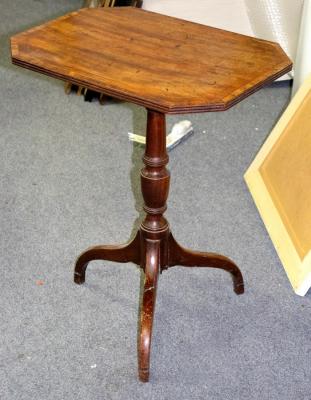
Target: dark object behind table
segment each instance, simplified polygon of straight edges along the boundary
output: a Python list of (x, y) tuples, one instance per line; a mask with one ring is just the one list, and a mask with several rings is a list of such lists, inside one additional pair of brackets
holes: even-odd
[(143, 0), (116, 0), (115, 5), (116, 6), (132, 6), (140, 8), (142, 6)]

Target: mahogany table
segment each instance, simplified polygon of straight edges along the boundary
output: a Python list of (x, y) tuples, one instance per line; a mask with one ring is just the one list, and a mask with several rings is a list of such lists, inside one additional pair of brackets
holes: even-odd
[(141, 172), (141, 187), (146, 215), (133, 241), (122, 246), (101, 246), (91, 247), (79, 256), (75, 265), (74, 280), (78, 285), (84, 283), (87, 265), (90, 261), (99, 259), (119, 262), (133, 262), (144, 270), (145, 278), (140, 320), (140, 329), (138, 345), (138, 361), (139, 379), (148, 382), (151, 339), (158, 276), (163, 270), (176, 265), (191, 267), (196, 266), (218, 268), (228, 271), (232, 275), (234, 290), (238, 295), (244, 292), (243, 276), (237, 266), (229, 259), (218, 254), (192, 251), (182, 247), (175, 241), (164, 215), (169, 189), (170, 175), (166, 167), (168, 160), (166, 149), (165, 114), (172, 114), (217, 111), (224, 111), (266, 84), (271, 82), (291, 69), (291, 62), (278, 44), (249, 37), (133, 8), (102, 8), (98, 9), (83, 9), (14, 36), (11, 41), (13, 63), (121, 99), (143, 106), (147, 108), (147, 130), (145, 154), (143, 160), (145, 166)]

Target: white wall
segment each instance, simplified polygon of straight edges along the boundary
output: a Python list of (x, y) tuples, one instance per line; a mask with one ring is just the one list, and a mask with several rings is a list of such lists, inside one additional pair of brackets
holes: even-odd
[(248, 35), (253, 35), (253, 31), (250, 24), (244, 0), (195, 0), (191, 1), (187, 0), (144, 0), (143, 4), (143, 8), (152, 11), (175, 17), (181, 18), (195, 22), (220, 28)]

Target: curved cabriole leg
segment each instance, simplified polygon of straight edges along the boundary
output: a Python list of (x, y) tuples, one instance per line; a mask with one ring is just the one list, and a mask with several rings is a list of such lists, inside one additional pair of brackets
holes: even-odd
[(133, 262), (140, 266), (140, 232), (138, 232), (135, 238), (130, 242), (126, 244), (117, 246), (106, 246), (102, 245), (89, 248), (79, 256), (77, 260), (75, 265), (74, 276), (74, 283), (81, 284), (85, 282), (85, 273), (87, 266), (90, 261), (96, 260), (100, 260), (115, 261), (120, 263)]
[(160, 267), (160, 245), (159, 241), (149, 241), (147, 238), (145, 245), (146, 252), (145, 265), (144, 269), (145, 273), (144, 288), (140, 316), (140, 327), (138, 342), (138, 365), (139, 379), (144, 382), (149, 381), (149, 374), (150, 356), (152, 332), (153, 321), (156, 298), (156, 294), (157, 284)]
[(169, 241), (169, 267), (172, 266), (178, 265), (186, 267), (209, 267), (221, 269), (228, 271), (232, 275), (234, 287), (235, 294), (244, 294), (244, 286), (243, 277), (238, 267), (228, 258), (214, 253), (193, 251), (184, 248), (177, 243), (172, 234), (170, 234)]

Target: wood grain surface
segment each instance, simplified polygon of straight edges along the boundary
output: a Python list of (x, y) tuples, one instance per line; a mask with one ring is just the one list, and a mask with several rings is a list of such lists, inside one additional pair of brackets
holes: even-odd
[(310, 184), (311, 170), (310, 154), (311, 150), (311, 137), (310, 133), (311, 127), (311, 74), (305, 81), (296, 94), (270, 134), (245, 174), (245, 179), (260, 214), (295, 292), (301, 296), (305, 296), (311, 286), (311, 233), (310, 229), (311, 213), (311, 188)]
[(302, 261), (311, 250), (311, 231), (310, 227), (311, 215), (311, 187), (310, 183), (311, 173), (311, 163), (310, 159), (311, 147), (311, 137), (310, 133), (311, 129), (311, 90), (307, 95), (299, 108), (298, 108), (276, 143), (261, 165), (260, 172), (270, 194), (276, 207), (301, 259)]
[(113, 97), (135, 103), (157, 111), (168, 113), (181, 113), (225, 110), (266, 84), (271, 82), (291, 69), (291, 62), (278, 44), (273, 43), (178, 19), (130, 7), (114, 8), (83, 9), (11, 37), (12, 63), (101, 92)]

